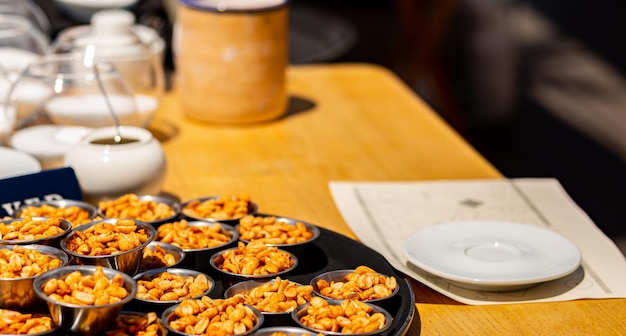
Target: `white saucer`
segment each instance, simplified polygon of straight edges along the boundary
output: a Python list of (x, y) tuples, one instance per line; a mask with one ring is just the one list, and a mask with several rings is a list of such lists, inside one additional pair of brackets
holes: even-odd
[(92, 129), (87, 127), (77, 126), (45, 125), (35, 125), (17, 130), (12, 136), (10, 142), (11, 147), (20, 151), (31, 155), (38, 159), (43, 169), (57, 168), (63, 166), (63, 162), (65, 155), (87, 135)]
[(410, 235), (404, 242), (403, 251), (410, 263), (427, 272), (453, 282), (458, 286), (475, 290), (492, 291), (516, 290), (565, 276), (575, 271), (581, 265), (581, 252), (576, 245), (568, 239), (550, 230), (532, 225), (498, 221), (458, 221), (432, 225), (419, 230)]
[(6, 147), (0, 147), (0, 179), (39, 172), (41, 170), (41, 166), (38, 160), (32, 156)]

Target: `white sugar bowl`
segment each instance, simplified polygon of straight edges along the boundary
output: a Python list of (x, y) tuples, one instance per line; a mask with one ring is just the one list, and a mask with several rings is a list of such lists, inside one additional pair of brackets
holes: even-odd
[(164, 152), (158, 140), (146, 129), (132, 126), (120, 126), (119, 130), (122, 140), (117, 143), (113, 140), (117, 133), (115, 127), (98, 128), (88, 135), (65, 156), (64, 164), (74, 169), (86, 202), (95, 203), (105, 199), (116, 198), (127, 193), (134, 193), (140, 195), (157, 195), (161, 190), (166, 171), (166, 160)]

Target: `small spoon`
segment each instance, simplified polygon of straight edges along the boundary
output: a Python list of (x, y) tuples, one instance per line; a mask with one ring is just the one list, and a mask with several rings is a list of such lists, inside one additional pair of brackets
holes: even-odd
[(98, 68), (98, 64), (94, 63), (93, 65), (95, 76), (99, 89), (103, 96), (108, 109), (113, 119), (115, 126), (115, 135), (113, 139), (116, 144), (121, 143), (122, 139), (119, 120), (113, 109), (112, 105), (101, 81), (100, 74)]

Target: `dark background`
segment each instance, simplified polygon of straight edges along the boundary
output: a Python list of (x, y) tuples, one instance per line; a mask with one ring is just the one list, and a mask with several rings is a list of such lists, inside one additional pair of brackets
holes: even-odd
[[(534, 55), (513, 48), (501, 30), (521, 4), (532, 8), (559, 28), (566, 35), (585, 45), (623, 76), (626, 72), (626, 2), (621, 0), (464, 0), (362, 0), (358, 1), (292, 0), (290, 29), (291, 63), (356, 62), (374, 63), (390, 68), (425, 100), (507, 177), (553, 177), (558, 179), (574, 200), (604, 232), (616, 241), (626, 243), (626, 163), (611, 151), (549, 113), (527, 93), (527, 81), (532, 71), (527, 66)], [(156, 29), (168, 40), (171, 36), (171, 21), (159, 0), (144, 0), (134, 9), (139, 21)], [(75, 24), (55, 8), (51, 0), (36, 0), (51, 19), (54, 37), (60, 30)], [(513, 85), (508, 91), (496, 84), (476, 92), (485, 79), (495, 73)], [(477, 32), (483, 35), (482, 43), (492, 43), (476, 51)], [(166, 66), (170, 69), (173, 65), (171, 57), (166, 59)], [(505, 66), (515, 60), (512, 70)], [(495, 113), (486, 113), (491, 108)], [(626, 119), (626, 105), (623, 110)]]
[[(402, 1), (375, 1), (344, 2), (324, 0), (300, 0), (332, 12), (344, 18), (357, 32), (359, 38), (352, 48), (334, 61), (378, 63), (392, 69), (441, 114), (475, 147), (507, 177), (553, 177), (558, 179), (573, 199), (605, 233), (618, 242), (625, 253), (626, 231), (626, 163), (609, 150), (549, 113), (525, 92), (524, 54), (513, 56), (521, 58), (515, 99), (506, 117), (485, 118), (477, 113), (473, 104), (469, 85), (475, 82), (468, 76), (480, 76), (480, 69), (472, 69), (480, 62), (467, 46), (471, 33), (481, 22), (471, 9), (472, 2), (484, 4), (490, 1), (457, 1), (457, 8), (448, 18), (443, 30), (433, 32), (442, 36), (435, 47), (426, 50), (433, 53), (439, 62), (427, 65), (428, 69), (421, 77), (428, 77), (440, 67), (445, 75), (445, 102), (430, 89), (415, 82), (417, 70), (410, 66), (420, 51), (410, 38), (410, 24), (402, 20), (402, 9), (397, 4)], [(626, 70), (626, 2), (619, 0), (531, 0), (526, 3), (553, 23), (567, 35), (586, 45), (596, 54), (624, 75)], [(414, 0), (425, 4), (420, 8), (432, 14), (414, 15), (413, 20), (442, 20), (433, 8), (442, 2)], [(525, 1), (491, 1), (492, 3), (520, 3)], [(626, 119), (626, 105), (622, 111)]]

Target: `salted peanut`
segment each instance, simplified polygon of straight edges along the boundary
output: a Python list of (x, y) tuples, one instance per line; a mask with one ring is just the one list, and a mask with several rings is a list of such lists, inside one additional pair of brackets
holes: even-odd
[(178, 274), (171, 273), (164, 271), (151, 276), (145, 275), (137, 280), (138, 289), (136, 295), (137, 298), (155, 301), (175, 301), (197, 297), (201, 295), (210, 289), (210, 284), (207, 278), (204, 274), (183, 276)]
[(197, 226), (191, 225), (184, 219), (183, 220), (171, 223), (164, 224), (158, 227), (155, 240), (174, 245), (186, 250), (191, 249), (198, 249), (215, 247), (223, 245), (231, 241), (232, 237), (231, 233), (223, 229), (222, 225), (218, 223)]
[(169, 218), (176, 214), (174, 210), (166, 203), (150, 200), (140, 200), (136, 194), (125, 194), (114, 200), (99, 202), (98, 207), (104, 215), (109, 218), (127, 218), (140, 220), (149, 222)]
[(223, 251), (220, 256), (216, 260), (216, 266), (224, 271), (236, 274), (249, 275), (269, 275), (278, 273), (286, 270), (292, 267), (296, 263), (290, 254), (275, 247), (268, 246), (259, 241), (254, 241), (247, 244), (239, 242), (237, 248)]
[(373, 308), (360, 301), (347, 299), (342, 301), (340, 305), (331, 305), (324, 299), (320, 297), (313, 297), (310, 301), (309, 305), (306, 309), (306, 314), (302, 316), (299, 320), (303, 325), (325, 332), (330, 332), (351, 333), (356, 334), (370, 332), (383, 328), (386, 321), (385, 317), (382, 313), (374, 311)]
[(97, 216), (94, 217), (90, 219), (86, 219), (72, 223), (72, 227), (74, 228), (87, 224), (92, 223), (90, 222), (100, 221), (104, 219), (102, 216), (97, 215)]
[(104, 334), (108, 336), (120, 336), (124, 335), (133, 336), (158, 336), (162, 334), (157, 314), (154, 312), (149, 312), (144, 315), (142, 314), (130, 314), (128, 313), (119, 315)]
[(309, 302), (312, 296), (313, 287), (309, 285), (302, 285), (276, 277), (273, 281), (269, 281), (247, 291), (235, 294), (235, 296), (243, 296), (243, 302), (252, 306), (263, 312), (290, 312), (300, 305)]
[(361, 265), (356, 268), (354, 272), (347, 275), (342, 280), (334, 280), (330, 282), (321, 279), (316, 282), (316, 285), (322, 295), (330, 298), (337, 299), (372, 300), (383, 298), (390, 296), (397, 287), (397, 282), (394, 276), (387, 277), (378, 273), (374, 270), (366, 266)]
[(43, 293), (52, 299), (57, 301), (82, 305), (102, 305), (116, 303), (130, 295), (124, 286), (124, 280), (121, 274), (116, 274), (113, 278), (109, 279), (105, 274), (101, 266), (98, 266), (92, 275), (84, 275), (77, 271), (72, 272), (59, 279), (50, 279), (44, 283), (42, 289)]
[(48, 204), (43, 204), (36, 206), (31, 205), (26, 207), (21, 210), (19, 216), (22, 217), (54, 217), (64, 219), (70, 222), (74, 227), (82, 223), (90, 222), (90, 213), (87, 211), (77, 206), (72, 205), (67, 207), (58, 207)]
[(208, 296), (204, 296), (199, 299), (191, 300), (183, 300), (168, 319), (169, 326), (179, 332), (198, 335), (234, 335), (244, 333), (255, 327), (258, 322), (257, 318), (253, 311), (247, 306), (243, 302), (241, 297), (234, 297), (226, 299), (212, 299)]
[(154, 248), (150, 248), (149, 246), (144, 249), (142, 258), (139, 269), (140, 271), (145, 270), (161, 268), (171, 266), (176, 263), (176, 256), (168, 251), (160, 245), (155, 245)]
[(207, 218), (221, 220), (239, 218), (249, 214), (249, 208), (251, 201), (249, 194), (239, 194), (237, 195), (225, 195), (201, 201), (196, 199), (188, 203), (182, 210), (183, 213), (191, 217), (198, 218)]
[(12, 310), (0, 309), (0, 334), (6, 335), (27, 334), (31, 334), (43, 332), (51, 330), (55, 328), (55, 325), (50, 316), (38, 314), (24, 313)]
[(137, 226), (134, 220), (118, 219), (115, 224), (106, 222), (98, 223), (84, 230), (76, 230), (74, 234), (67, 239), (66, 246), (70, 251), (78, 254), (92, 256), (116, 254), (131, 250), (147, 242), (150, 237), (149, 232), (144, 228)]
[(64, 232), (64, 230), (61, 226), (61, 219), (57, 218), (47, 218), (43, 220), (35, 220), (31, 217), (28, 216), (8, 223), (0, 223), (0, 240), (31, 240), (44, 238), (53, 236)]
[(267, 244), (292, 244), (304, 242), (313, 238), (313, 232), (300, 222), (293, 224), (282, 221), (277, 221), (276, 217), (272, 216), (264, 217), (249, 215), (240, 219), (238, 229), (241, 239), (250, 241), (255, 240), (259, 240)]
[(49, 270), (60, 267), (63, 263), (61, 259), (55, 257), (38, 251), (38, 250), (26, 248), (16, 245), (12, 249), (0, 249), (0, 278), (25, 278), (37, 276)]

